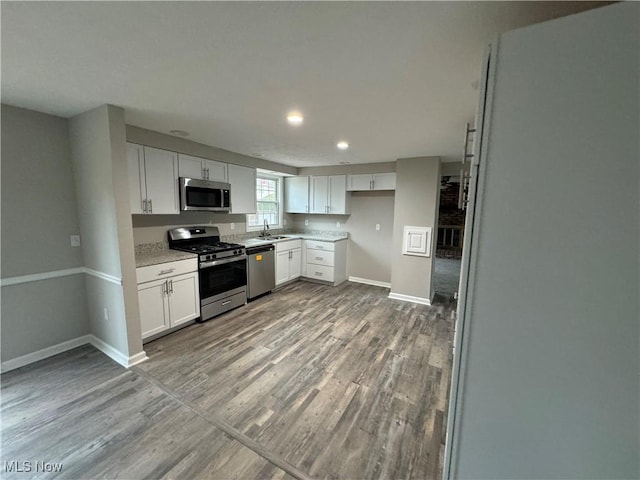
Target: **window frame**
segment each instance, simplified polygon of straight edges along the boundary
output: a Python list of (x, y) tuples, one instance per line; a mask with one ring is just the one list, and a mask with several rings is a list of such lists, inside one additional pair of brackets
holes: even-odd
[(256, 214), (246, 214), (246, 231), (249, 232), (262, 231), (264, 227), (262, 224), (258, 225), (250, 225), (249, 220), (250, 215), (258, 215), (258, 196), (257, 192), (258, 184), (258, 179), (264, 179), (276, 181), (277, 208), (278, 224), (269, 224), (270, 229), (279, 229), (283, 228), (283, 212), (284, 214), (283, 197), (284, 182), (282, 176), (257, 172), (256, 177), (256, 183), (254, 187), (256, 190)]

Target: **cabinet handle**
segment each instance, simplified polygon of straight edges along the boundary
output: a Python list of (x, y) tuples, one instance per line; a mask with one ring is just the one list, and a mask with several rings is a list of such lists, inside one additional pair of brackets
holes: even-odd
[(324, 246), (322, 245), (316, 244), (318, 245), (313, 245), (313, 248), (318, 249), (324, 249)]
[(372, 180), (370, 180), (370, 189), (373, 190), (374, 186), (374, 181)]
[(143, 200), (142, 201), (142, 209), (143, 213), (147, 213), (147, 200), (145, 199)]
[(315, 259), (318, 260), (323, 260), (323, 257), (320, 257), (316, 256)]
[(210, 169), (208, 168), (206, 168), (206, 177), (208, 181), (210, 178)]
[(152, 199), (149, 199), (148, 202), (149, 209), (148, 213), (152, 214), (153, 212), (152, 203)]
[(322, 276), (324, 274), (321, 272), (317, 272), (316, 270), (315, 274), (318, 276)]
[(202, 179), (206, 179), (206, 168), (202, 167), (201, 170), (201, 175)]
[(175, 269), (174, 268), (170, 268), (172, 269), (162, 270), (158, 273), (158, 276), (165, 275), (174, 272)]
[(165, 281), (163, 285), (163, 293), (168, 296), (169, 294), (168, 285), (168, 281)]
[(230, 303), (231, 303), (232, 300), (228, 300), (223, 302), (222, 301), (221, 306), (224, 306)]
[(173, 294), (173, 280), (169, 280), (169, 289), (171, 294)]

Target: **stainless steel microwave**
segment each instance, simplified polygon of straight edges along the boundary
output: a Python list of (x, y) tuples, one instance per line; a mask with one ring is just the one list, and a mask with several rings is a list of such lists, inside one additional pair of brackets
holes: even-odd
[(217, 182), (191, 178), (179, 177), (180, 189), (180, 202), (182, 211), (200, 211), (229, 212), (231, 207), (230, 198), (230, 184), (221, 182)]

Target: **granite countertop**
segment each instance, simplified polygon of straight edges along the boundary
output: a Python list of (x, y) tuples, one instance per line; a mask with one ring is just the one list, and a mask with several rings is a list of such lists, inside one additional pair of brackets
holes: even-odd
[(198, 258), (197, 254), (175, 250), (165, 249), (159, 250), (149, 250), (140, 252), (136, 251), (135, 257), (136, 261), (136, 268), (147, 266), (193, 258), (197, 259)]
[(315, 232), (313, 233), (298, 233), (276, 234), (274, 236), (284, 238), (264, 239), (258, 237), (236, 240), (236, 242), (245, 246), (245, 247), (272, 244), (294, 239), (298, 239), (322, 241), (335, 242), (348, 239), (348, 234), (339, 232), (340, 233), (330, 232), (325, 233), (321, 232)]

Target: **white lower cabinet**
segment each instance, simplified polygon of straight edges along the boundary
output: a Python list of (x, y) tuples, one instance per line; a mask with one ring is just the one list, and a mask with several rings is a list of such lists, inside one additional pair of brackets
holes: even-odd
[[(200, 314), (200, 304), (197, 265), (197, 260), (184, 260), (145, 267), (137, 268), (138, 284), (138, 294), (142, 336), (144, 340), (197, 318)], [(193, 270), (186, 273), (181, 273), (186, 270)]]
[(298, 239), (288, 241), (284, 241), (275, 243), (276, 249), (276, 286), (277, 286), (300, 277), (302, 268), (302, 241)]
[(311, 240), (305, 240), (305, 264), (302, 275), (306, 278), (329, 283), (333, 285), (337, 285), (347, 280), (346, 267), (346, 259), (347, 239), (334, 242)]

